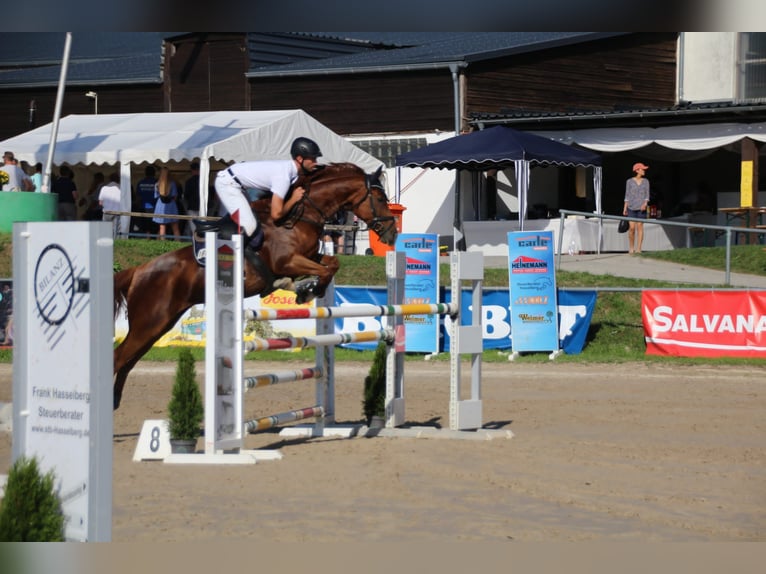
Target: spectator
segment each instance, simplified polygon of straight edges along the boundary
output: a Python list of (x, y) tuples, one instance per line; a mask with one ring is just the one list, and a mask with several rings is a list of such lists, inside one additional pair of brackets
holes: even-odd
[(100, 192), (105, 183), (105, 178), (103, 172), (97, 172), (93, 174), (93, 179), (85, 197), (81, 198), (82, 205), (81, 218), (86, 220), (95, 221), (99, 221), (103, 220), (103, 210), (100, 201)]
[[(155, 165), (148, 165), (145, 169), (145, 177), (139, 181), (136, 187), (136, 193), (138, 201), (138, 212), (154, 214), (156, 201), (155, 194), (155, 187), (157, 183)], [(156, 223), (149, 217), (137, 217), (137, 225), (140, 232), (150, 236), (157, 233), (158, 227)]]
[(172, 227), (175, 238), (180, 239), (179, 219), (170, 216), (178, 215), (177, 199), (178, 195), (178, 188), (175, 182), (170, 177), (168, 168), (163, 166), (160, 170), (160, 175), (155, 188), (155, 199), (156, 201), (153, 221), (159, 225), (159, 239), (164, 240), (166, 236), (166, 230), (168, 223)]
[[(119, 181), (119, 175), (116, 173), (111, 173), (109, 177), (109, 182), (101, 187), (98, 197), (98, 202), (104, 212), (111, 211), (121, 211), (121, 191)], [(103, 213), (102, 217), (103, 221), (112, 222), (113, 239), (121, 235), (121, 216), (107, 213)]]
[(31, 180), (34, 186), (34, 190), (32, 191), (41, 192), (42, 190), (42, 163), (37, 162), (34, 167), (34, 173), (31, 177)]
[(13, 153), (7, 150), (3, 156), (4, 163), (0, 167), (0, 171), (5, 172), (8, 176), (8, 182), (2, 186), (3, 191), (26, 191), (30, 189), (32, 185), (31, 180), (23, 170), (18, 165)]
[(13, 293), (10, 282), (4, 282), (0, 294), (0, 338), (0, 343), (6, 346), (11, 346), (13, 343)]
[(52, 191), (58, 195), (58, 219), (61, 221), (74, 221), (76, 218), (76, 208), (75, 203), (77, 199), (77, 192), (75, 184), (73, 180), (73, 172), (68, 166), (64, 165), (59, 170), (59, 177), (53, 182)]
[[(626, 181), (626, 188), (624, 202), (623, 216), (635, 218), (646, 219), (650, 195), (650, 184), (648, 179), (645, 179), (645, 171), (650, 167), (640, 162), (634, 164), (632, 169), (635, 175)], [(643, 234), (644, 226), (643, 222), (634, 221), (630, 221), (628, 234), (630, 254), (642, 252)]]

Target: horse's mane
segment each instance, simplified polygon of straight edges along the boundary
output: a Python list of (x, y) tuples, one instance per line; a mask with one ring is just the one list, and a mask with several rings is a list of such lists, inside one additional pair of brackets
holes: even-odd
[(323, 181), (352, 173), (355, 174), (363, 174), (364, 172), (360, 167), (352, 163), (346, 162), (340, 162), (321, 165), (318, 169), (308, 174), (304, 174), (300, 175), (297, 181), (292, 187), (303, 186), (305, 187), (307, 183), (312, 184), (319, 183)]

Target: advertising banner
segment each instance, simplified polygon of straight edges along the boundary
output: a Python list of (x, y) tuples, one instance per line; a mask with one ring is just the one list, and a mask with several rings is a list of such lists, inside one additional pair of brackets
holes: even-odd
[(507, 236), (509, 259), (509, 282), (511, 297), (511, 328), (513, 340), (512, 348), (514, 352), (537, 351), (554, 351), (559, 349), (553, 235), (552, 231), (508, 232)]
[[(405, 253), (406, 265), (404, 284), (404, 304), (433, 304), (439, 302), (439, 243), (437, 234), (422, 234), (404, 233), (397, 236), (395, 247), (396, 251)], [(405, 352), (438, 352), (440, 316), (436, 315), (407, 315), (402, 318), (406, 333), (405, 342)]]
[(647, 354), (692, 357), (766, 357), (766, 293), (749, 291), (672, 291), (644, 290), (642, 296), (642, 315)]
[[(567, 354), (577, 354), (582, 351), (595, 307), (597, 296), (595, 291), (569, 291), (565, 289), (557, 289), (560, 348)], [(482, 299), (483, 349), (510, 349), (512, 344), (511, 335), (509, 293), (507, 288), (492, 288), (484, 287)], [(158, 342), (155, 346), (204, 346), (206, 336), (204, 305), (198, 305), (189, 310), (172, 330)], [(257, 332), (266, 337), (285, 336), (304, 337), (315, 335), (315, 321), (311, 319), (291, 319), (278, 321), (246, 321), (244, 340), (248, 340)], [(340, 286), (336, 288), (335, 305), (368, 304), (385, 305), (387, 294), (385, 287), (362, 287)], [(385, 328), (385, 317), (347, 317), (335, 319), (335, 332), (359, 332), (369, 330), (378, 331)], [(285, 307), (295, 303), (294, 292), (278, 290), (262, 300), (258, 295), (244, 299), (244, 309), (254, 309), (266, 307)], [(450, 321), (449, 317), (440, 316), (435, 318), (439, 323), (439, 353), (449, 348), (449, 338), (444, 327), (444, 321)], [(467, 289), (461, 293), (461, 312), (467, 321), (471, 321), (471, 294)], [(127, 330), (126, 319), (118, 317), (116, 332), (116, 338), (121, 340)], [(342, 346), (349, 348), (374, 350), (376, 343), (350, 343)], [(440, 291), (442, 301), (451, 302), (451, 290), (443, 287)], [(309, 307), (315, 306), (315, 301), (301, 305)]]
[[(576, 291), (558, 290), (558, 316), (560, 347), (566, 354), (577, 354), (582, 352), (597, 299), (597, 293), (593, 291)], [(482, 299), (482, 337), (484, 350), (494, 349), (501, 350), (511, 348), (511, 335), (509, 293), (505, 288), (484, 288)], [(386, 305), (386, 289), (381, 287), (336, 287), (336, 305), (371, 304)], [(368, 330), (375, 331), (382, 329), (385, 318), (377, 317), (351, 317), (335, 319), (335, 332), (356, 332)], [(471, 322), (471, 290), (463, 289), (461, 295), (461, 314), (466, 322)], [(446, 326), (451, 319), (444, 315), (441, 319), (441, 337), (439, 347), (440, 353), (449, 348), (450, 341)], [(347, 343), (344, 347), (362, 350), (374, 350), (376, 343)], [(451, 301), (451, 289), (443, 289), (443, 299), (446, 303)]]
[(110, 224), (103, 222), (18, 222), (14, 224), (13, 249), (13, 275), (15, 283), (12, 318), (16, 325), (13, 367), (13, 459), (36, 457), (41, 473), (54, 472), (54, 485), (66, 520), (64, 536), (66, 541), (110, 541), (111, 534), (113, 406), (112, 379), (113, 368), (112, 329), (113, 298), (112, 233)]

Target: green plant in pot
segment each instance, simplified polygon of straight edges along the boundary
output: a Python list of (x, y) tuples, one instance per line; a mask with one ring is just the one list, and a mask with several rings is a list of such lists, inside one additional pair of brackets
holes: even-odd
[(64, 541), (64, 529), (66, 520), (55, 487), (55, 476), (52, 470), (45, 474), (41, 472), (36, 458), (22, 456), (15, 461), (9, 472), (3, 499), (0, 503), (0, 542), (57, 542)]
[(196, 373), (193, 355), (189, 349), (183, 347), (179, 354), (175, 380), (172, 390), (171, 400), (168, 405), (168, 429), (170, 437), (171, 451), (175, 453), (193, 453), (196, 449), (196, 443), (200, 433), (200, 425), (204, 418), (204, 409), (202, 396), (196, 380)]
[(373, 426), (373, 422), (383, 425), (381, 420), (373, 421), (373, 416), (385, 420), (386, 369), (387, 344), (382, 340), (377, 346), (369, 372), (364, 381), (363, 414), (369, 426)]

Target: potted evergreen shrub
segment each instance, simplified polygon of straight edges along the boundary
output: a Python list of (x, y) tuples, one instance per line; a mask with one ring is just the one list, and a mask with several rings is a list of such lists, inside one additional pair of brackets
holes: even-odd
[(171, 398), (168, 407), (168, 427), (172, 453), (193, 453), (196, 449), (196, 443), (200, 433), (200, 425), (204, 417), (204, 409), (202, 397), (196, 378), (196, 373), (193, 355), (188, 348), (182, 348), (179, 353), (178, 362)]
[(376, 349), (371, 367), (368, 374), (365, 378), (364, 383), (363, 413), (368, 425), (372, 427), (378, 427), (383, 426), (385, 418), (386, 369), (386, 365), (387, 345), (384, 341), (380, 341)]
[(65, 520), (60, 501), (54, 489), (54, 474), (52, 470), (42, 476), (36, 458), (19, 457), (14, 463), (9, 472), (4, 496), (0, 505), (0, 542), (64, 542), (64, 530)]

